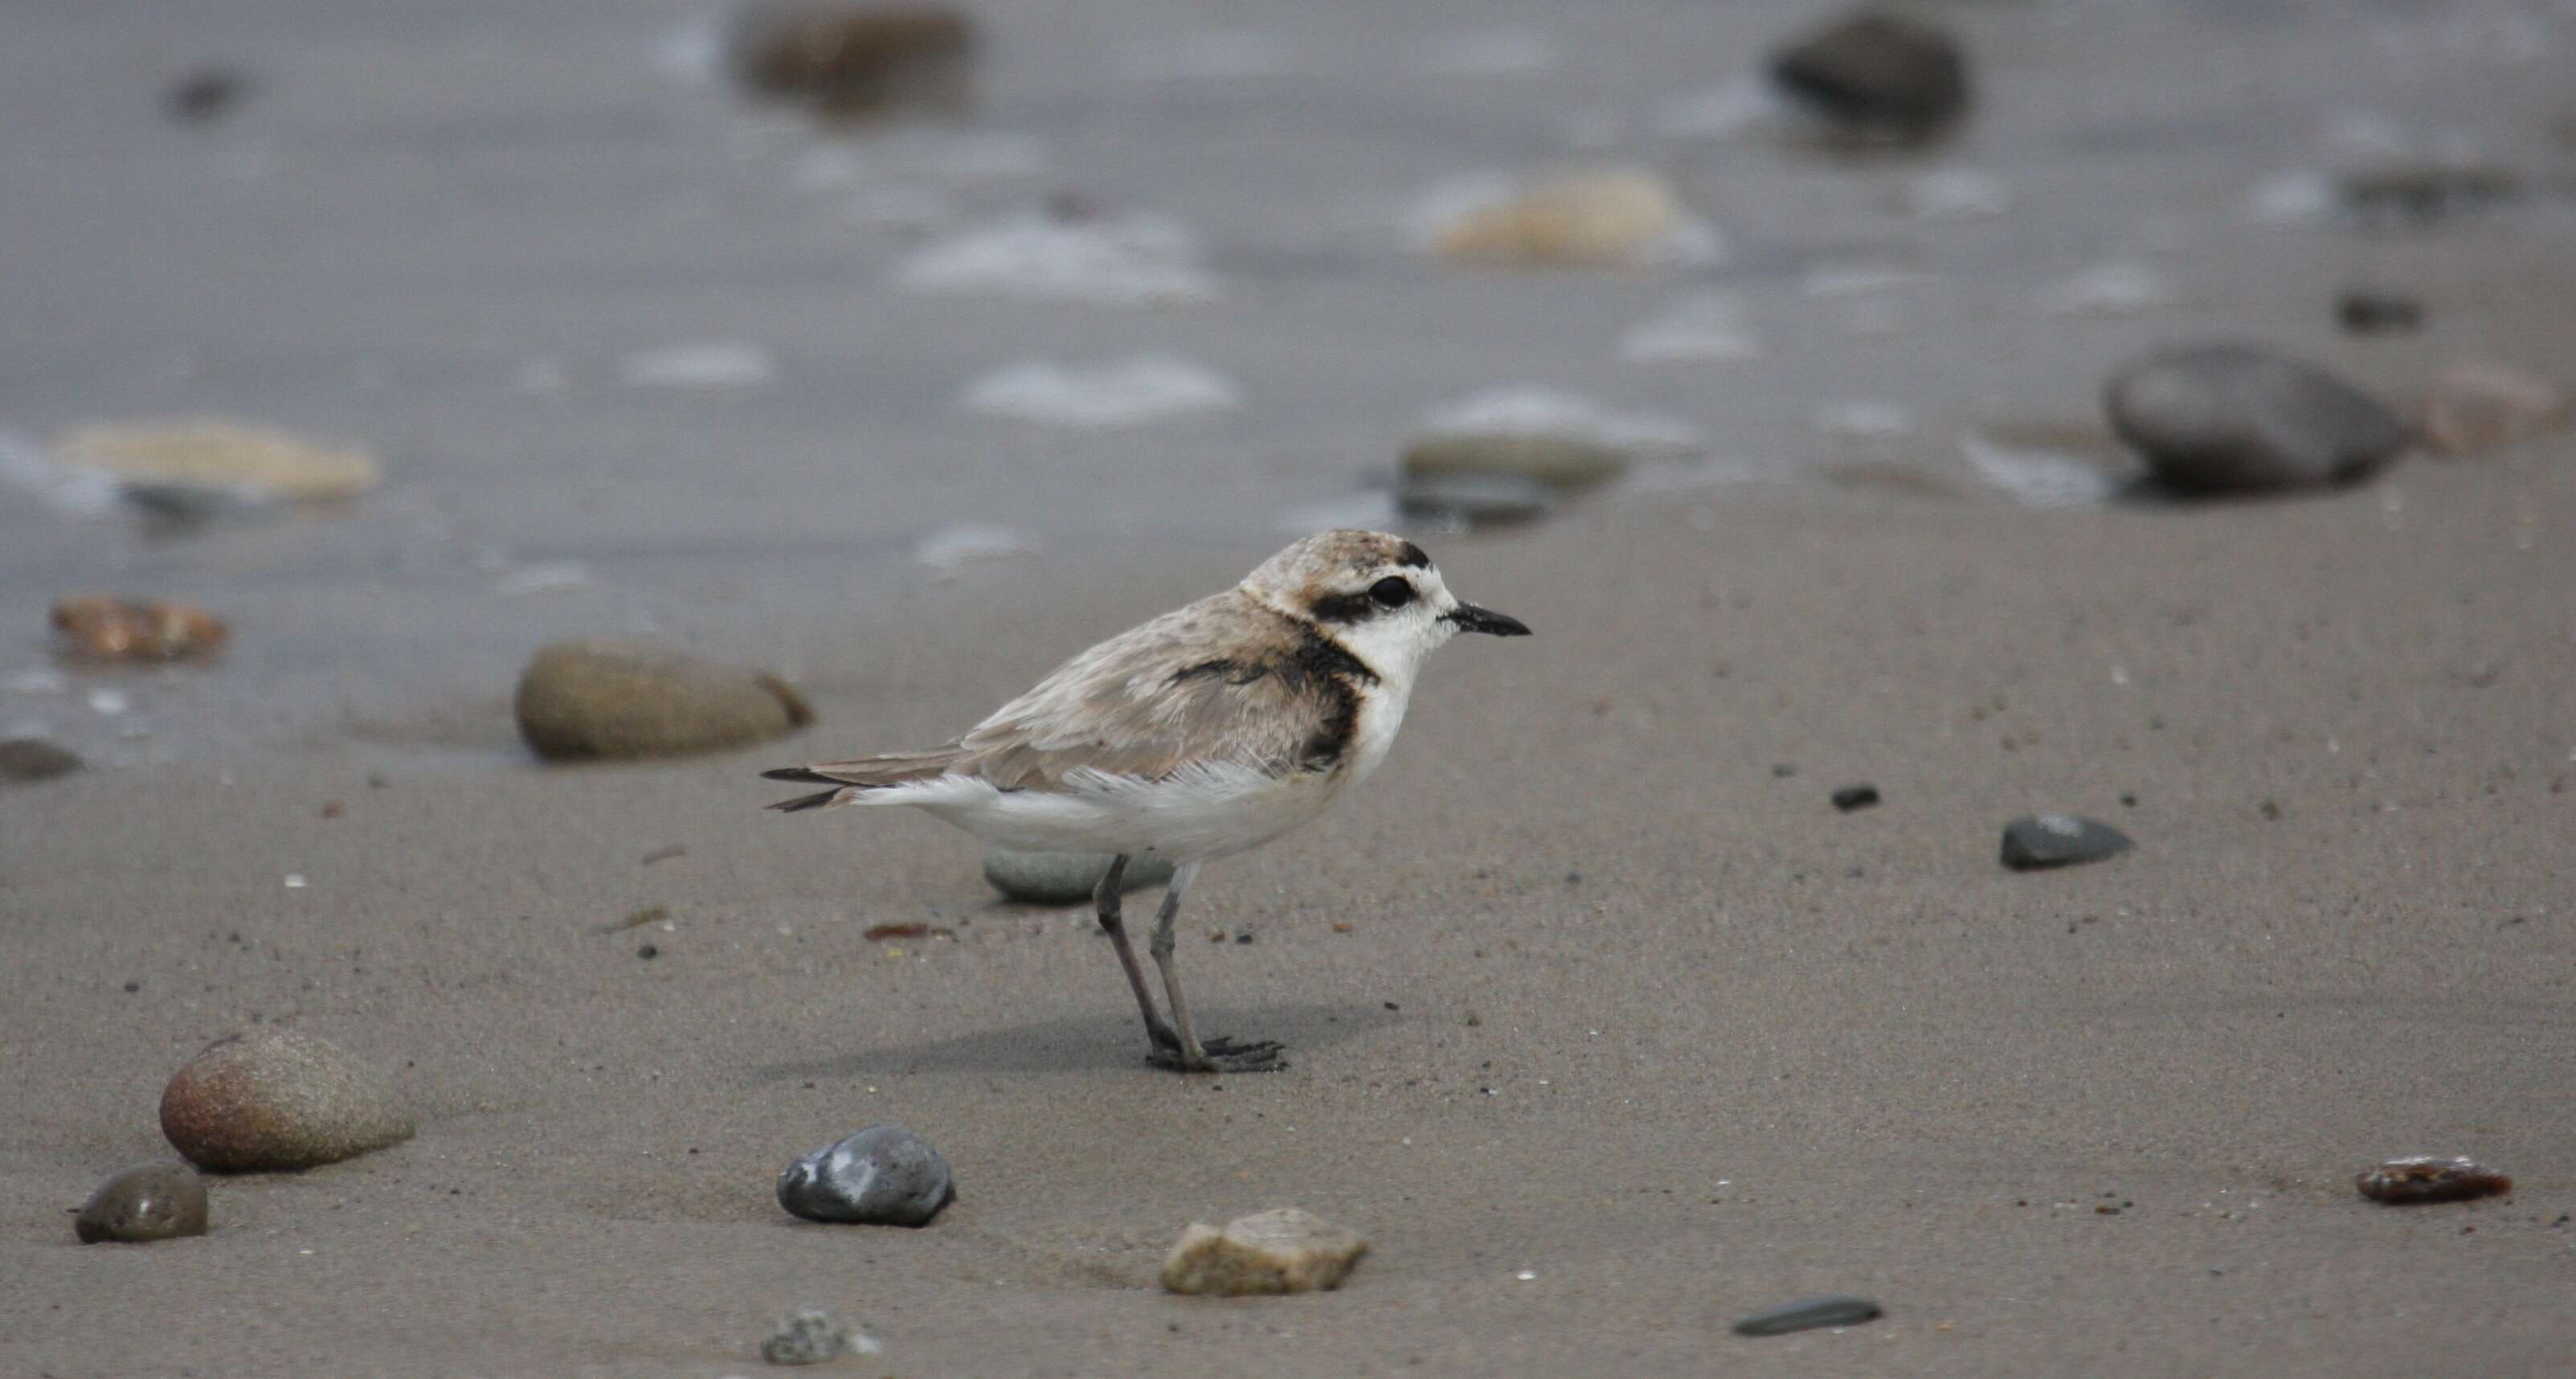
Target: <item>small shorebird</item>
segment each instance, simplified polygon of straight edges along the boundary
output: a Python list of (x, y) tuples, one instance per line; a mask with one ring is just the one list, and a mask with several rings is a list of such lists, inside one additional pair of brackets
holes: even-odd
[[(1078, 655), (946, 747), (766, 771), (766, 778), (822, 784), (830, 788), (770, 806), (787, 812), (855, 805), (914, 805), (1006, 848), (1110, 854), (1094, 903), (1144, 1018), (1153, 1063), (1183, 1071), (1250, 1071), (1279, 1066), (1279, 1044), (1197, 1038), (1174, 963), (1175, 917), (1203, 863), (1262, 845), (1309, 821), (1379, 765), (1398, 731), (1423, 656), (1461, 631), (1520, 637), (1530, 630), (1515, 619), (1457, 600), (1420, 546), (1385, 533), (1343, 530), (1306, 537), (1270, 558), (1233, 589), (1160, 616)], [(1149, 945), (1171, 1010), (1168, 1024), (1158, 1012), (1120, 917), (1123, 871), (1139, 855), (1175, 864)]]

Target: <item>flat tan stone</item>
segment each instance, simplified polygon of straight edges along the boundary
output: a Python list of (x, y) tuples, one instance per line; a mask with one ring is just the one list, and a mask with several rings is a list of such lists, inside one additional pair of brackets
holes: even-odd
[(1298, 1208), (1277, 1208), (1237, 1218), (1222, 1230), (1197, 1222), (1188, 1227), (1167, 1256), (1161, 1275), (1167, 1291), (1225, 1297), (1333, 1290), (1369, 1248), (1362, 1236)]
[(2427, 439), (2445, 455), (2466, 456), (2498, 449), (2564, 428), (2575, 410), (2568, 390), (2549, 379), (2512, 366), (2490, 362), (2471, 362), (2452, 367), (2438, 379), (2426, 400), (2422, 428)]
[(377, 460), (364, 450), (319, 444), (276, 430), (215, 417), (165, 422), (91, 424), (72, 428), (58, 438), (53, 449), (63, 462), (106, 470), (131, 482), (250, 490), (289, 500), (345, 499), (376, 487), (382, 480)]
[(1454, 263), (1513, 266), (1617, 265), (1680, 226), (1683, 214), (1678, 200), (1665, 181), (1645, 172), (1621, 169), (1577, 174), (1538, 184), (1507, 200), (1467, 210), (1435, 231), (1432, 246), (1438, 256)]

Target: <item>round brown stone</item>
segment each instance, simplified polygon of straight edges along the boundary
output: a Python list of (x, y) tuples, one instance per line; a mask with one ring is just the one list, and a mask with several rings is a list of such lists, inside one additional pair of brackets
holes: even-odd
[(378, 1070), (323, 1040), (285, 1030), (268, 1030), (218, 1039), (173, 1076), (159, 1108), (165, 1137), (191, 1162), (217, 1172), (294, 1170), (335, 1162), (401, 1142), (415, 1133), (415, 1120), (391, 1084)]

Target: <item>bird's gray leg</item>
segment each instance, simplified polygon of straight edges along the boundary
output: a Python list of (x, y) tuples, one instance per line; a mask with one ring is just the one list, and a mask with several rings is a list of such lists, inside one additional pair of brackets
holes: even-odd
[(1179, 1048), (1181, 1042), (1155, 1009), (1138, 961), (1124, 928), (1122, 914), (1124, 873), (1130, 858), (1121, 854), (1113, 858), (1095, 889), (1095, 905), (1099, 923), (1112, 939), (1129, 984), (1142, 1014), (1151, 1047), (1158, 1051)]
[(1214, 1037), (1203, 1047), (1196, 1035), (1177, 973), (1175, 929), (1178, 910), (1200, 867), (1195, 861), (1177, 868), (1158, 910), (1156, 928), (1148, 946), (1159, 968), (1178, 1037), (1176, 1047), (1168, 1051), (1158, 1049), (1151, 1062), (1182, 1072), (1240, 1072), (1276, 1070), (1287, 1066), (1280, 1056), (1283, 1047), (1273, 1040), (1242, 1043)]

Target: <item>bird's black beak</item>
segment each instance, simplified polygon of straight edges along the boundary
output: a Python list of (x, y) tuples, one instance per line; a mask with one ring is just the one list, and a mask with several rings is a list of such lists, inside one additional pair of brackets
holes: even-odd
[(1518, 620), (1503, 614), (1470, 604), (1462, 603), (1444, 615), (1444, 619), (1456, 625), (1461, 631), (1509, 637), (1530, 635), (1531, 629)]

